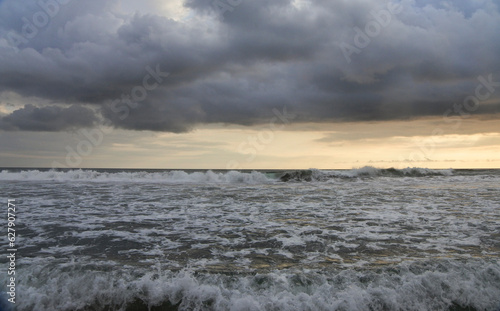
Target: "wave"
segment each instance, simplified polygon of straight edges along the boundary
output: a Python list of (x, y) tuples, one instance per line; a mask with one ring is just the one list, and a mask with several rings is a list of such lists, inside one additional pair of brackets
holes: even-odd
[(377, 270), (312, 271), (307, 273), (279, 271), (262, 274), (244, 275), (238, 274), (230, 275), (205, 273), (186, 270), (177, 272), (163, 271), (149, 272), (141, 276), (123, 271), (90, 271), (81, 267), (55, 268), (47, 270), (39, 267), (30, 267), (30, 281), (19, 283), (18, 310), (58, 310), (62, 311), (71, 310), (348, 310), (485, 310), (496, 311), (500, 303), (500, 267), (498, 263), (441, 261), (437, 262), (406, 263), (394, 267)]
[(437, 176), (450, 176), (454, 175), (454, 170), (436, 170), (421, 168), (393, 169), (395, 168), (381, 169), (368, 166), (363, 168), (348, 170), (320, 170), (316, 169), (281, 171), (210, 171), (184, 171), (180, 170), (164, 171), (121, 171), (80, 169), (72, 170), (4, 170), (0, 172), (0, 180), (21, 181), (84, 181), (105, 182), (109, 181), (120, 182), (153, 182), (176, 183), (197, 183), (201, 184), (220, 183), (244, 183), (251, 184), (270, 183), (279, 181), (286, 182), (306, 182), (314, 181), (319, 182), (342, 178), (343, 179), (381, 177), (414, 177)]
[(292, 181), (326, 181), (331, 179), (346, 178), (386, 177), (416, 177), (439, 176), (450, 176), (454, 175), (454, 170), (450, 169), (443, 170), (439, 170), (423, 168), (416, 168), (394, 169), (396, 168), (381, 169), (370, 166), (366, 166), (358, 169), (344, 170), (320, 170), (316, 169), (300, 170), (287, 171), (280, 176), (280, 180), (285, 182)]
[(211, 171), (201, 172), (170, 171), (152, 172), (141, 171), (129, 172), (111, 172), (79, 169), (77, 170), (60, 171), (52, 170), (45, 171), (41, 170), (31, 170), (16, 172), (4, 170), (0, 173), (0, 180), (27, 181), (43, 181), (47, 180), (54, 181), (91, 181), (104, 182), (108, 181), (153, 182), (180, 183), (264, 183), (273, 181), (263, 173), (255, 171), (247, 172), (230, 171), (221, 173)]

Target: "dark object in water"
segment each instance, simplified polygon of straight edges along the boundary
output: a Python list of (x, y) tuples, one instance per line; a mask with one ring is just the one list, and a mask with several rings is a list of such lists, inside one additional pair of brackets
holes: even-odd
[(312, 171), (310, 170), (299, 170), (295, 171), (291, 171), (285, 172), (281, 177), (280, 175), (280, 180), (284, 182), (293, 181), (307, 181), (309, 182), (313, 180), (312, 175)]

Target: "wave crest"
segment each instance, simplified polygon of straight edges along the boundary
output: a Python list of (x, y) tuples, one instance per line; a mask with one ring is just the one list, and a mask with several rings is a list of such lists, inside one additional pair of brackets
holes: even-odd
[(422, 168), (413, 168), (397, 169), (393, 168), (385, 169), (380, 169), (370, 166), (366, 166), (358, 169), (344, 170), (320, 170), (316, 169), (287, 171), (280, 176), (280, 180), (285, 182), (294, 181), (326, 181), (331, 179), (346, 178), (380, 177), (416, 177), (439, 176), (451, 176), (454, 174), (452, 169), (442, 170), (438, 170)]
[(88, 181), (105, 182), (109, 181), (120, 182), (154, 182), (177, 183), (199, 183), (203, 184), (208, 183), (265, 183), (273, 181), (264, 174), (256, 171), (248, 172), (229, 171), (227, 172), (215, 172), (210, 170), (205, 172), (168, 171), (150, 172), (145, 171), (127, 172), (108, 172), (92, 170), (79, 170), (60, 171), (52, 170), (46, 171), (32, 170), (17, 172), (13, 172), (6, 170), (0, 171), (0, 180), (35, 181), (42, 181), (46, 180), (55, 181)]
[[(48, 275), (41, 266), (30, 267), (30, 279), (20, 284), (18, 310), (152, 310), (249, 310), (404, 310), (497, 310), (500, 287), (498, 283), (500, 272), (498, 263), (477, 261), (464, 263), (449, 261), (434, 262), (411, 262), (375, 271), (314, 271), (306, 273), (294, 273), (290, 271), (277, 271), (264, 274), (233, 275), (198, 273), (188, 269), (177, 272), (164, 271), (150, 272), (140, 276), (126, 271), (119, 273), (88, 271), (76, 266), (69, 271), (54, 267)], [(49, 275), (53, 280), (47, 282)]]
[(210, 184), (222, 183), (227, 184), (255, 184), (270, 183), (278, 181), (287, 182), (325, 182), (330, 180), (364, 178), (387, 177), (416, 177), (439, 176), (454, 176), (454, 170), (436, 170), (423, 168), (387, 169), (380, 169), (370, 166), (366, 166), (361, 168), (348, 170), (320, 170), (316, 169), (264, 172), (266, 171), (184, 171), (180, 170), (164, 171), (127, 171), (78, 169), (72, 170), (21, 170), (4, 170), (0, 172), (0, 180), (21, 181), (55, 181), (64, 182), (68, 181), (119, 182), (191, 183)]

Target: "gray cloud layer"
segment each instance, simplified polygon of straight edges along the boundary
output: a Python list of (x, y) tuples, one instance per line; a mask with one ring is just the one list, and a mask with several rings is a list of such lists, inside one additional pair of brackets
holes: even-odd
[[(474, 93), (479, 83), (476, 77), (492, 75), (494, 81), (500, 81), (499, 1), (485, 0), (472, 3), (468, 1), (400, 1), (402, 8), (367, 46), (352, 54), (348, 63), (341, 48), (345, 43), (355, 47), (355, 27), (362, 29), (376, 18), (370, 14), (387, 7), (385, 1), (358, 0), (354, 1), (328, 0), (304, 1), (305, 5), (297, 7), (290, 0), (245, 0), (222, 17), (216, 15), (210, 0), (186, 0), (185, 5), (196, 13), (190, 21), (176, 21), (160, 16), (116, 13), (117, 1), (72, 1), (59, 7), (58, 13), (32, 38), (14, 48), (13, 30), (22, 35), (23, 17), (32, 18), (34, 13), (40, 10), (35, 0), (21, 6), (16, 0), (4, 0), (0, 5), (0, 92), (12, 91), (30, 99), (25, 107), (0, 118), (0, 130), (54, 131), (93, 126), (105, 116), (116, 127), (128, 129), (180, 132), (188, 131), (198, 124), (219, 122), (246, 125), (268, 122), (273, 116), (272, 109), (285, 106), (296, 115), (295, 121), (322, 122), (389, 120), (440, 115)], [(489, 114), (500, 118), (500, 89), (473, 111), (476, 115)], [(147, 82), (158, 87), (145, 93), (139, 92), (145, 78), (150, 72), (148, 68), (170, 73), (168, 77), (152, 77)], [(33, 98), (53, 102), (54, 106), (38, 107)], [(136, 103), (127, 103), (127, 95), (142, 97)]]
[(97, 123), (97, 119), (92, 110), (81, 106), (73, 105), (67, 108), (63, 108), (55, 106), (51, 106), (39, 108), (27, 103), (25, 107), (15, 111), (9, 115), (2, 118), (2, 122), (0, 122), (0, 128), (6, 130), (48, 131), (68, 130), (83, 127), (91, 127)]

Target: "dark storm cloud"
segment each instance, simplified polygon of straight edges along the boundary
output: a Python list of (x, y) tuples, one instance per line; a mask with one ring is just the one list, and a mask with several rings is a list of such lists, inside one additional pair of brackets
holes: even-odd
[[(264, 0), (246, 1), (219, 16), (210, 0), (186, 0), (185, 6), (194, 11), (196, 17), (188, 22), (178, 21), (156, 15), (126, 14), (116, 11), (120, 1), (70, 1), (62, 6), (46, 26), (40, 28), (35, 37), (13, 49), (12, 34), (22, 35), (23, 17), (31, 18), (40, 8), (35, 1), (28, 1), (22, 6), (13, 0), (0, 1), (0, 75), (0, 92), (12, 91), (26, 97), (54, 102), (66, 108), (28, 106), (3, 117), (0, 122), (1, 129), (48, 131), (90, 126), (103, 116), (110, 120), (114, 126), (129, 129), (180, 132), (189, 131), (198, 124), (219, 122), (248, 125), (269, 121), (273, 116), (272, 109), (285, 106), (296, 115), (295, 122), (330, 122), (406, 119), (429, 116), (442, 116), (444, 112), (474, 93), (479, 83), (477, 77), (493, 74), (493, 81), (500, 81), (500, 42), (497, 38), (500, 27), (498, 1), (483, 1), (471, 4), (467, 1), (401, 1), (401, 13), (391, 15), (389, 23), (348, 61), (341, 48), (342, 44), (355, 45), (356, 26), (362, 29), (376, 18), (370, 13), (388, 8), (386, 1), (303, 1), (301, 7), (288, 0)], [(135, 105), (128, 107), (126, 115), (111, 109), (110, 104), (131, 95), (134, 88), (142, 86), (144, 78), (150, 73), (146, 68), (156, 68), (168, 74)], [(477, 115), (499, 113), (499, 86), (487, 105), (482, 105), (473, 112)]]
[(39, 108), (29, 104), (25, 106), (25, 107), (15, 111), (9, 115), (0, 119), (0, 129), (7, 130), (45, 131), (60, 131), (83, 127), (92, 127), (97, 121), (95, 114), (89, 109), (81, 106), (73, 105), (67, 108), (63, 108), (55, 106), (48, 106)]

